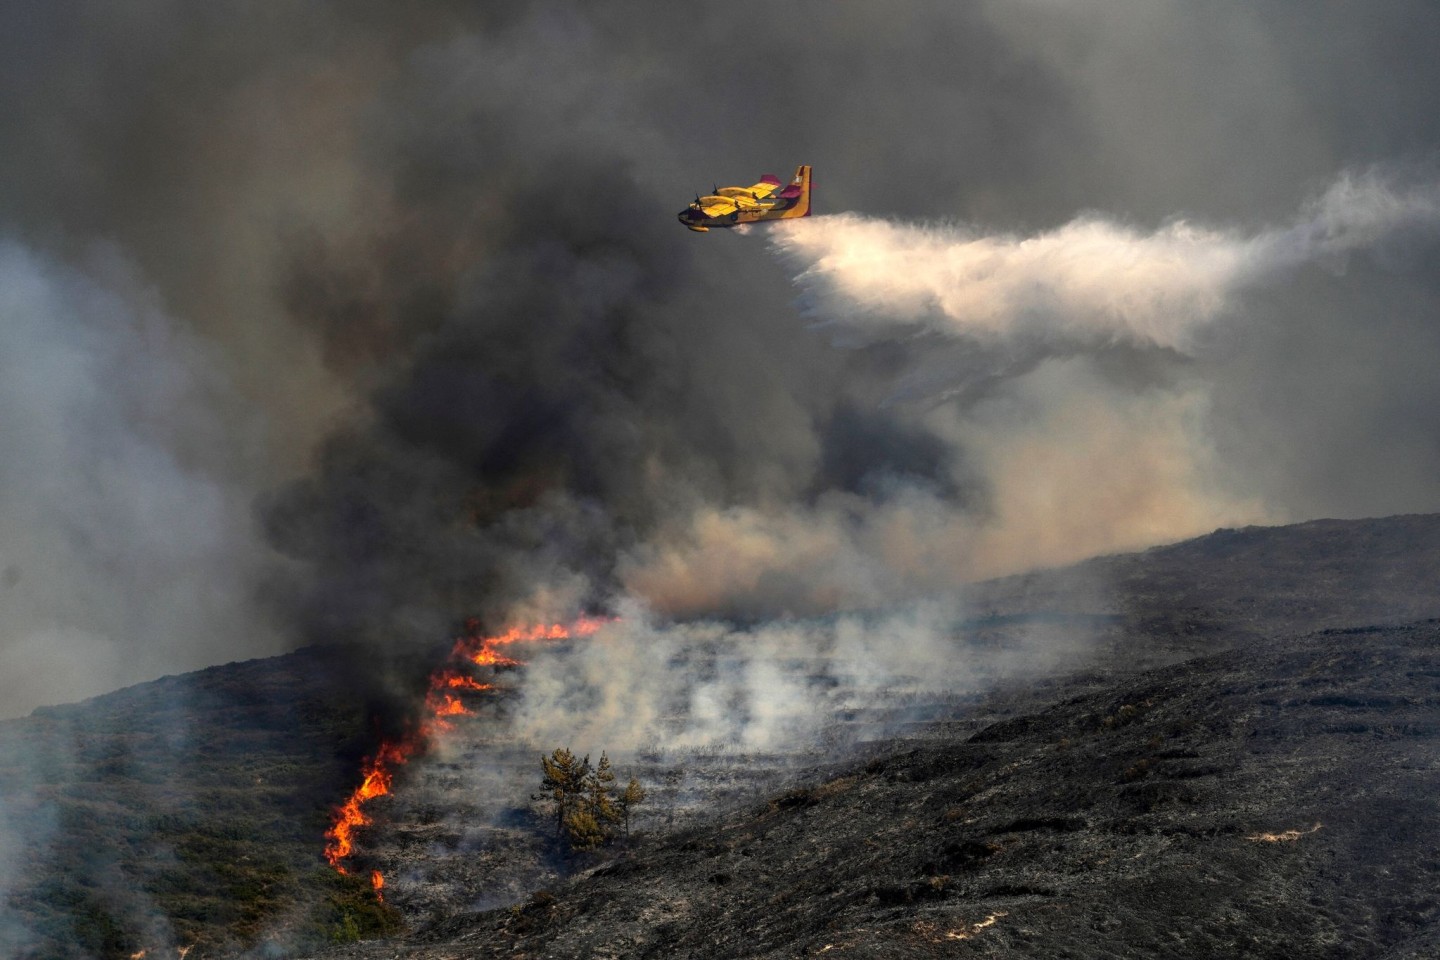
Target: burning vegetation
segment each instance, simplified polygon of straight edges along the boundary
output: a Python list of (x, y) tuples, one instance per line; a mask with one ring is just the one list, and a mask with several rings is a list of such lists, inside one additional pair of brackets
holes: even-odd
[[(514, 627), (498, 635), (483, 635), (478, 620), (467, 621), (465, 634), (455, 641), (446, 663), (430, 674), (421, 719), (398, 738), (383, 740), (373, 755), (363, 762), (360, 783), (335, 813), (332, 824), (326, 834), (325, 858), (338, 874), (348, 874), (346, 862), (354, 853), (355, 831), (374, 822), (364, 808), (371, 800), (391, 793), (397, 770), (428, 750), (435, 736), (455, 729), (451, 718), (473, 714), (463, 696), (497, 689), (495, 682), (478, 678), (471, 671), (478, 667), (497, 668), (523, 666), (523, 661), (499, 651), (514, 645), (543, 642), (555, 642), (594, 635), (606, 621), (599, 618), (582, 618), (572, 623)], [(383, 901), (384, 878), (381, 870), (371, 870), (371, 884), (378, 900)], [(602, 806), (597, 808), (603, 821), (614, 806)], [(609, 835), (597, 828), (595, 846)], [(586, 776), (599, 775), (589, 770), (588, 756), (583, 762)], [(574, 807), (567, 797), (565, 810)], [(608, 759), (601, 758), (608, 773)]]
[[(18, 880), (7, 905), (31, 930), (33, 949), (0, 941), (0, 955), (25, 960), (66, 956), (174, 958), (195, 943), (190, 960), (303, 951), (398, 932), (401, 902), (417, 927), (433, 915), (464, 940), (396, 945), (419, 956), (596, 956), (623, 938), (676, 957), (750, 953), (883, 954), (918, 931), (947, 942), (919, 948), (1109, 956), (1118, 950), (1191, 958), (1228, 955), (1241, 913), (1259, 954), (1320, 958), (1335, 941), (1390, 945), (1428, 934), (1434, 860), (1421, 840), (1433, 819), (1437, 624), (1280, 636), (1300, 615), (1350, 627), (1379, 606), (1353, 558), (1317, 587), (1296, 567), (1291, 590), (1240, 603), (1248, 586), (1275, 576), (1276, 557), (1363, 557), (1376, 540), (1396, 555), (1432, 556), (1440, 520), (1412, 519), (1220, 534), (1115, 563), (1143, 615), (1116, 637), (1118, 655), (1137, 656), (1178, 635), (1168, 611), (1189, 608), (1154, 583), (1202, 584), (1219, 594), (1194, 600), (1209, 626), (1183, 643), (1233, 645), (1234, 651), (1150, 675), (1087, 676), (965, 707), (964, 721), (908, 730), (884, 755), (807, 778), (766, 807), (726, 807), (726, 782), (702, 781), (703, 821), (637, 838), (612, 870), (556, 883), (555, 818), (514, 817), (462, 852), (464, 871), (452, 882), (437, 847), (472, 835), (471, 811), (492, 812), (464, 777), (444, 794), (454, 815), (433, 829), (411, 814), (381, 838), (352, 827), (344, 875), (316, 857), (339, 803), (355, 792), (358, 812), (379, 819), (400, 813), (357, 795), (382, 787), (431, 802), (421, 790), (398, 790), (421, 772), (385, 751), (349, 678), (326, 669), (335, 654), (314, 650), (177, 677), (9, 723), (0, 740), (0, 781), (17, 783), (18, 757), (44, 757), (53, 768), (35, 798), (59, 816), (53, 836), (23, 850), (34, 874)], [(468, 723), (425, 706), (426, 699), (487, 715), (515, 675), (450, 652), (528, 661), (532, 681), (541, 657), (472, 628), (423, 666), (413, 700), (416, 724)], [(669, 756), (635, 760), (652, 796), (647, 823), (662, 823), (675, 805)], [(541, 751), (507, 746), (505, 804), (536, 791)], [(1434, 560), (1410, 561), (1412, 580), (1384, 579), (1433, 605)], [(440, 875), (417, 910), (408, 865)], [(477, 896), (524, 905), (470, 918)], [(526, 857), (548, 857), (545, 877), (514, 866)], [(735, 765), (750, 777), (767, 758), (745, 753)], [(450, 776), (444, 763), (425, 763), (425, 779)], [(186, 799), (174, 801), (175, 771), (184, 771)], [(1264, 645), (1237, 643), (1260, 632), (1278, 639)], [(1179, 925), (1170, 906), (1182, 898), (1189, 913)], [(543, 753), (568, 741), (545, 734)], [(187, 723), (200, 734), (175, 740)], [(1145, 776), (1120, 775), (1145, 763)]]

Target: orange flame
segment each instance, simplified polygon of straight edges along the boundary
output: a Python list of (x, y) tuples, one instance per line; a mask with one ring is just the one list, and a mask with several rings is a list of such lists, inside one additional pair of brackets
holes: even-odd
[(478, 637), (473, 635), (478, 623), (472, 620), (467, 625), (472, 633), (457, 641), (452, 653), (455, 658), (482, 666), (520, 666), (524, 662), (498, 653), (496, 648), (517, 643), (527, 643), (562, 640), (593, 635), (609, 621), (602, 618), (583, 618), (570, 625), (556, 624), (527, 627), (514, 627), (502, 634), (486, 637)]
[(426, 700), (435, 716), (440, 717), (463, 715), (470, 715), (471, 713), (459, 698), (452, 694), (445, 694), (437, 698), (433, 696)]
[(451, 671), (445, 671), (440, 676), (445, 686), (454, 689), (462, 689), (476, 691), (492, 689), (492, 684), (482, 683), (474, 678)]
[[(444, 667), (431, 674), (425, 704), (428, 716), (416, 729), (399, 740), (382, 742), (374, 757), (366, 760), (362, 767), (362, 782), (335, 813), (332, 825), (326, 832), (325, 858), (339, 874), (348, 873), (342, 862), (353, 853), (355, 831), (374, 822), (362, 809), (368, 801), (390, 793), (396, 769), (427, 749), (434, 734), (454, 729), (449, 717), (473, 715), (471, 711), (454, 691), (487, 691), (495, 688), (453, 667)], [(526, 628), (517, 627), (497, 636), (478, 636), (478, 621), (467, 622), (467, 635), (456, 641), (450, 659), (459, 663), (483, 666), (519, 666), (524, 662), (496, 653), (496, 648), (516, 643), (559, 640), (593, 635), (608, 621), (597, 618), (584, 618), (568, 626), (559, 624)], [(376, 869), (370, 876), (377, 899), (382, 901), (383, 875)]]
[(372, 799), (389, 794), (393, 779), (393, 768), (404, 764), (419, 747), (419, 742), (384, 742), (374, 758), (367, 760), (362, 770), (362, 782), (337, 812), (335, 821), (325, 835), (331, 841), (325, 848), (324, 855), (332, 867), (342, 874), (347, 872), (340, 862), (351, 854), (353, 847), (353, 834), (356, 828), (370, 824), (373, 820), (361, 810), (362, 805)]

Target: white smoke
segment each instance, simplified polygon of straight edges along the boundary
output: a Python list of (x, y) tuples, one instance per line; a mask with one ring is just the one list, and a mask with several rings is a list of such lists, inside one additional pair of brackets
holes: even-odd
[[(837, 716), (918, 695), (943, 696), (986, 689), (1002, 677), (1037, 676), (1085, 657), (1090, 640), (1074, 628), (1009, 636), (1003, 646), (968, 643), (959, 598), (973, 580), (1192, 536), (1220, 525), (1278, 520), (1271, 507), (1232, 483), (1208, 431), (1212, 386), (1199, 371), (1173, 368), (1147, 379), (1106, 376), (1098, 358), (1113, 347), (1187, 355), (1206, 328), (1239, 311), (1241, 294), (1312, 262), (1335, 268), (1352, 252), (1378, 249), (1413, 230), (1440, 227), (1440, 187), (1401, 188), (1374, 174), (1340, 179), (1289, 225), (1247, 233), (1177, 221), (1147, 232), (1090, 214), (1036, 236), (987, 235), (962, 226), (918, 226), (844, 214), (777, 226), (769, 241), (801, 269), (797, 278), (817, 319), (873, 337), (906, 336), (917, 326), (965, 344), (960, 377), (990, 378), (987, 390), (963, 403), (937, 402), (924, 417), (924, 426), (953, 452), (945, 479), (959, 486), (967, 470), (984, 481), (984, 504), (958, 502), (941, 487), (899, 481), (880, 495), (830, 490), (810, 500), (712, 506), (687, 512), (621, 557), (622, 618), (583, 644), (537, 650), (525, 671), (512, 730), (529, 743), (569, 743), (584, 751), (800, 751), (826, 745)], [(885, 722), (872, 712), (872, 736)]]
[[(722, 749), (746, 752), (796, 754), (843, 741), (845, 734), (834, 727), (838, 716), (848, 710), (893, 708), (918, 694), (956, 695), (988, 688), (998, 677), (1041, 674), (1070, 661), (1086, 647), (1079, 636), (1067, 644), (1048, 636), (1008, 647), (982, 649), (962, 642), (964, 611), (953, 595), (945, 600), (918, 601), (887, 612), (770, 621), (747, 628), (712, 620), (676, 623), (657, 618), (633, 598), (619, 605), (620, 618), (583, 643), (531, 650), (512, 731), (533, 745), (566, 744), (597, 755), (602, 749), (623, 755), (642, 750), (689, 752)], [(854, 728), (858, 736), (873, 737), (887, 732), (884, 718)]]
[(247, 438), (244, 426), (222, 425), (213, 405), (226, 388), (204, 343), (174, 324), (124, 257), (112, 249), (98, 249), (82, 269), (56, 262), (12, 240), (0, 239), (0, 716), (13, 716), (41, 704), (92, 695), (179, 669), (196, 668), (226, 659), (226, 651), (262, 652), (250, 590), (263, 553), (251, 526), (248, 500), (226, 477), (225, 466)]
[[(957, 454), (948, 478), (958, 484), (967, 468), (982, 479), (988, 495), (979, 509), (926, 486), (899, 484), (880, 498), (834, 490), (808, 501), (717, 506), (691, 511), (621, 557), (625, 618), (585, 645), (539, 652), (527, 671), (515, 729), (532, 742), (568, 742), (583, 730), (587, 747), (635, 750), (653, 742), (690, 750), (725, 745), (752, 752), (814, 742), (837, 709), (920, 690), (979, 688), (999, 676), (1043, 672), (1084, 646), (1052, 635), (1034, 649), (978, 650), (964, 644), (955, 626), (964, 619), (953, 598), (976, 579), (1189, 537), (1220, 525), (1281, 520), (1274, 508), (1231, 483), (1208, 429), (1211, 385), (1201, 375), (1171, 373), (1135, 383), (1113, 380), (1098, 369), (1093, 358), (1115, 345), (1188, 354), (1204, 329), (1234, 312), (1241, 294), (1311, 262), (1336, 267), (1352, 252), (1377, 249), (1410, 230), (1440, 226), (1440, 187), (1399, 187), (1378, 175), (1341, 178), (1288, 226), (1247, 233), (1175, 221), (1149, 233), (1090, 214), (1034, 237), (984, 235), (970, 228), (910, 225), (844, 214), (777, 226), (770, 241), (802, 269), (798, 277), (817, 319), (877, 335), (903, 335), (917, 325), (967, 343), (963, 376), (997, 377), (1002, 385), (967, 403), (937, 403), (925, 426)], [(716, 616), (764, 625), (741, 628)]]
[(945, 403), (927, 414), (926, 427), (968, 458), (949, 467), (957, 482), (966, 469), (983, 480), (987, 492), (979, 504), (960, 503), (922, 485), (897, 485), (878, 501), (859, 494), (831, 490), (809, 502), (696, 509), (623, 556), (619, 573), (627, 589), (663, 615), (685, 618), (720, 615), (751, 619), (780, 615), (817, 616), (840, 611), (889, 609), (953, 593), (972, 581), (1178, 540), (1228, 525), (1273, 522), (1278, 518), (1257, 497), (1232, 485), (1207, 430), (1210, 402), (1207, 383), (1192, 380), (1138, 391), (1106, 380), (1082, 356), (1051, 361), (1011, 381), (1001, 396), (972, 406)]
[(1341, 177), (1286, 225), (1257, 230), (1205, 227), (1179, 219), (1148, 232), (1091, 213), (1036, 236), (989, 234), (961, 225), (917, 225), (845, 214), (775, 224), (768, 241), (798, 269), (796, 279), (814, 321), (865, 340), (928, 338), (897, 376), (894, 399), (921, 398), (933, 406), (924, 423), (952, 452), (948, 478), (957, 486), (977, 477), (987, 494), (983, 503), (959, 503), (927, 487), (899, 488), (877, 502), (836, 491), (806, 503), (727, 507), (694, 513), (686, 524), (662, 530), (621, 564), (626, 586), (668, 615), (697, 616), (713, 610), (749, 617), (780, 611), (811, 615), (824, 610), (874, 609), (947, 593), (967, 581), (1195, 536), (1219, 526), (1289, 520), (1285, 503), (1269, 502), (1223, 456), (1212, 434), (1213, 382), (1205, 365), (1172, 361), (1202, 355), (1207, 333), (1226, 321), (1243, 336), (1243, 295), (1312, 263), (1336, 271), (1357, 251), (1390, 259), (1412, 239), (1440, 229), (1440, 183), (1402, 183), (1394, 176), (1376, 172)]
[(1198, 332), (1227, 314), (1239, 294), (1310, 262), (1334, 263), (1351, 252), (1376, 247), (1408, 231), (1440, 229), (1440, 184), (1398, 186), (1381, 173), (1342, 176), (1290, 225), (1247, 234), (1238, 229), (1206, 227), (1179, 219), (1149, 232), (1089, 213), (1053, 230), (1026, 237), (985, 233), (965, 225), (917, 225), (848, 214), (779, 223), (768, 235), (773, 246), (801, 268), (796, 281), (805, 290), (816, 320), (869, 331), (918, 326), (981, 343), (1020, 345), (1042, 354), (1094, 349), (1117, 343), (1190, 352)]

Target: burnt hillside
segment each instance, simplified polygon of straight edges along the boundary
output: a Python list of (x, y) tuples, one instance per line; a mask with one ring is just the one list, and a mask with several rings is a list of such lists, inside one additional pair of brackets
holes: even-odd
[(652, 841), (520, 906), (453, 923), (410, 942), (338, 952), (345, 957), (673, 957), (918, 956), (1392, 958), (1434, 956), (1440, 940), (1440, 621), (1407, 626), (1325, 632), (1195, 660), (1124, 679), (1109, 688), (989, 728), (966, 741), (902, 750), (697, 831)]
[(394, 919), (376, 910), (367, 884), (337, 876), (319, 860), (317, 840), (328, 824), (331, 805), (349, 786), (360, 757), (371, 744), (363, 699), (321, 668), (330, 660), (310, 650), (270, 659), (231, 664), (140, 685), (76, 704), (37, 709), (30, 717), (0, 723), (0, 807), (9, 856), (0, 877), (7, 895), (0, 909), (0, 956), (23, 958), (127, 957), (162, 942), (195, 946), (192, 957), (216, 956), (271, 939), (320, 943), (348, 924), (374, 932), (392, 928)]
[[(926, 910), (991, 910), (976, 889), (1070, 890), (1057, 880), (1024, 881), (1047, 847), (1083, 834), (1097, 861), (1192, 849), (1196, 836), (1109, 854), (1126, 813), (1153, 791), (1165, 816), (1209, 817), (1238, 831), (1326, 827), (1267, 853), (1242, 839), (1233, 849), (1281, 858), (1336, 837), (1334, 814), (1306, 813), (1298, 793), (1258, 808), (1254, 824), (1210, 802), (1238, 803), (1244, 776), (1281, 776), (1288, 750), (1341, 750), (1371, 743), (1426, 750), (1429, 735), (1383, 733), (1392, 728), (1425, 732), (1424, 666), (1375, 681), (1396, 684), (1395, 721), (1375, 718), (1391, 708), (1368, 693), (1286, 694), (1283, 711), (1212, 686), (1212, 672), (1256, 670), (1243, 684), (1285, 683), (1315, 642), (1335, 647), (1335, 667), (1311, 666), (1325, 683), (1360, 684), (1382, 667), (1422, 656), (1431, 627), (1298, 641), (1279, 639), (1319, 628), (1363, 627), (1440, 616), (1440, 515), (1220, 531), (1185, 543), (977, 585), (956, 641), (1008, 649), (1056, 640), (1085, 651), (1067, 672), (999, 685), (989, 692), (907, 704), (905, 724), (878, 705), (873, 715), (852, 711), (833, 726), (852, 750), (845, 777), (827, 787), (780, 796), (773, 811), (668, 846), (665, 834), (746, 806), (796, 772), (796, 756), (721, 756), (637, 769), (657, 789), (645, 847), (614, 869), (685, 887), (691, 864), (713, 866), (682, 899), (698, 908), (723, 892), (779, 925), (764, 943), (805, 947), (823, 932), (804, 917), (843, 903), (846, 917), (882, 917), (939, 923)], [(191, 960), (262, 948), (278, 956), (393, 929), (403, 918), (418, 937), (440, 928), (477, 936), (511, 914), (491, 915), (460, 931), (477, 906), (523, 900), (537, 885), (556, 890), (558, 914), (532, 905), (504, 928), (505, 942), (561, 950), (582, 927), (597, 951), (606, 935), (649, 944), (661, 925), (726, 927), (725, 912), (625, 918), (626, 896), (613, 876), (611, 900), (569, 900), (559, 885), (566, 865), (549, 860), (525, 818), (496, 823), (491, 841), (476, 848), (472, 830), (493, 800), (449, 786), (449, 764), (471, 763), (470, 751), (411, 770), (363, 840), (365, 856), (398, 875), (392, 910), (379, 908), (359, 878), (337, 878), (320, 856), (330, 811), (354, 786), (360, 758), (376, 743), (365, 699), (322, 667), (336, 658), (303, 651), (164, 679), (0, 724), (0, 954), (24, 958), (127, 957), (142, 949), (192, 945)], [(934, 831), (970, 820), (976, 799), (954, 800), (978, 777), (1049, 825), (966, 837), (958, 866), (931, 850)], [(1209, 754), (1238, 744), (1161, 718), (1229, 710), (1242, 721), (1248, 710), (1292, 731), (1269, 751), (1235, 756), (1230, 773), (1206, 773)], [(816, 857), (833, 864), (836, 893), (805, 885), (773, 910), (738, 865), (773, 863), (769, 870), (811, 877), (783, 840), (792, 834)], [(872, 904), (843, 872), (878, 845), (882, 852)], [(1065, 804), (1043, 792), (1073, 787), (1109, 813), (1058, 812)], [(735, 863), (696, 853), (754, 834)], [(991, 878), (990, 887), (965, 886), (972, 853)], [(1185, 679), (1165, 698), (1144, 691), (1166, 675)], [(831, 841), (822, 811), (855, 821)], [(1367, 666), (1358, 637), (1372, 637), (1381, 662)], [(1219, 667), (1175, 663), (1220, 650)], [(1376, 778), (1422, 761), (1378, 752), (1395, 759)], [(1062, 902), (1017, 893), (1008, 906)], [(814, 763), (812, 745), (798, 745), (800, 766)], [(516, 765), (534, 763), (529, 747), (512, 753)], [(1158, 675), (1134, 676), (1137, 669), (1169, 664)], [(689, 793), (665, 795), (677, 775)], [(1005, 779), (1010, 763), (1035, 774)], [(477, 741), (474, 756), (499, 754)]]
[(1094, 558), (1066, 568), (1038, 571), (977, 584), (969, 599), (977, 615), (999, 621), (1060, 611), (1089, 612), (1111, 618), (1104, 628), (1124, 662), (1139, 654), (1156, 659), (1201, 654), (1231, 643), (1337, 627), (1408, 622), (1435, 615), (1440, 595), (1440, 515), (1410, 515), (1366, 520), (1318, 520), (1286, 526), (1224, 529), (1191, 540), (1134, 553)]

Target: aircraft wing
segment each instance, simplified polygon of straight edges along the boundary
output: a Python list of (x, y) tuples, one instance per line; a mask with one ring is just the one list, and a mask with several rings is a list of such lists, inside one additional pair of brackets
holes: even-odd
[(746, 190), (758, 200), (769, 196), (782, 185), (780, 180), (773, 175), (765, 174), (759, 181)]
[(711, 218), (724, 216), (734, 212), (739, 208), (736, 201), (728, 197), (713, 195), (700, 198), (700, 208), (706, 217)]

